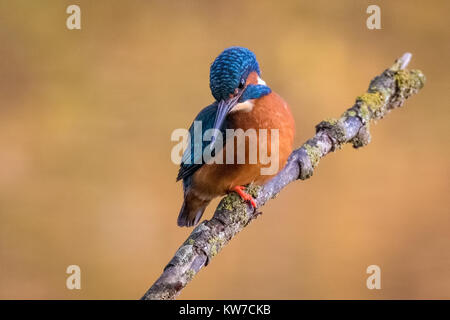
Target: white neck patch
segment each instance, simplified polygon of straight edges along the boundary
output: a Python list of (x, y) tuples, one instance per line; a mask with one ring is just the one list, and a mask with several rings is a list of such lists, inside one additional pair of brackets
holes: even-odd
[(261, 85), (266, 85), (266, 82), (258, 76), (258, 78), (257, 83)]
[(236, 104), (230, 111), (230, 113), (239, 112), (249, 112), (253, 109), (254, 105), (254, 99), (249, 99), (244, 102)]

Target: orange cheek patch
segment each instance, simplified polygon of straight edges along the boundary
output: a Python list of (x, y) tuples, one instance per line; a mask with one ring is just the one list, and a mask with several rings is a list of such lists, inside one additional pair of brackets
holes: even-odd
[(253, 84), (257, 84), (258, 82), (258, 76), (257, 72), (254, 71), (250, 73), (247, 78), (246, 85)]

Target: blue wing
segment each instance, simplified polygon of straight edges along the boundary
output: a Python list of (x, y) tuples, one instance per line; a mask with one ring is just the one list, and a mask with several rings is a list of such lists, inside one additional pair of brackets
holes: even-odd
[[(190, 138), (189, 143), (183, 155), (180, 167), (177, 178), (177, 181), (187, 178), (191, 176), (205, 163), (203, 157), (203, 152), (206, 147), (210, 144), (210, 141), (203, 141), (203, 139), (194, 139), (194, 122), (189, 129)], [(202, 137), (206, 130), (213, 128), (217, 110), (217, 102), (214, 103), (206, 107), (202, 110), (200, 112), (194, 120), (194, 121), (200, 121), (202, 126)], [(222, 130), (222, 134), (225, 132)], [(201, 153), (199, 152), (201, 149)]]
[[(194, 139), (194, 122), (189, 129), (190, 139), (189, 143), (183, 155), (180, 168), (177, 177), (177, 181), (183, 179), (185, 184), (189, 184), (189, 179), (201, 166), (205, 164), (203, 157), (203, 152), (210, 143), (210, 141), (201, 139)], [(201, 121), (202, 127), (201, 138), (203, 138), (204, 133), (209, 129), (213, 128), (217, 110), (218, 103), (214, 101), (214, 103), (204, 108), (193, 121)], [(257, 99), (270, 93), (271, 89), (264, 85), (248, 85), (239, 102), (242, 102), (249, 99)], [(222, 141), (222, 145), (219, 144), (215, 146), (216, 151), (220, 151), (225, 143), (224, 138)], [(225, 137), (225, 129), (227, 125), (226, 120), (224, 126), (222, 129), (221, 127), (222, 137)]]

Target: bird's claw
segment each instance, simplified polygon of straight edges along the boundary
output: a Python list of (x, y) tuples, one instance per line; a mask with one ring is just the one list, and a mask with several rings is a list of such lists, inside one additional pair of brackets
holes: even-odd
[(256, 202), (252, 196), (244, 191), (246, 187), (242, 186), (237, 186), (235, 187), (231, 190), (235, 192), (245, 201), (249, 201), (251, 205), (255, 208), (257, 207)]

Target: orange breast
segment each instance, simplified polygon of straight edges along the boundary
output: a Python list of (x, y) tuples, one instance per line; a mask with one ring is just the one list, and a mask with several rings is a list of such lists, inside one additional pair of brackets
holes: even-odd
[[(294, 120), (287, 104), (280, 96), (273, 92), (263, 97), (253, 100), (253, 107), (230, 113), (227, 118), (227, 128), (234, 129), (242, 129), (246, 133), (250, 129), (255, 130), (256, 136), (257, 159), (256, 163), (250, 163), (250, 148), (255, 148), (249, 144), (250, 138), (245, 138), (245, 164), (238, 164), (236, 154), (239, 149), (238, 139), (234, 139), (234, 146), (231, 150), (229, 139), (224, 148), (217, 156), (223, 158), (223, 164), (204, 164), (193, 176), (193, 186), (197, 192), (207, 197), (213, 197), (224, 194), (237, 185), (245, 185), (250, 183), (263, 184), (277, 174), (284, 166), (292, 151), (295, 128)], [(226, 164), (226, 156), (233, 148), (234, 164)], [(264, 132), (260, 129), (266, 130), (267, 140), (264, 144)], [(270, 158), (260, 157), (265, 154)]]

